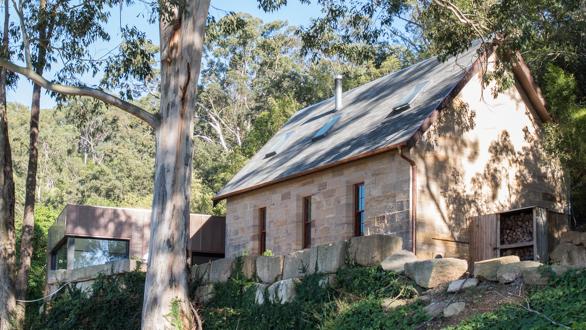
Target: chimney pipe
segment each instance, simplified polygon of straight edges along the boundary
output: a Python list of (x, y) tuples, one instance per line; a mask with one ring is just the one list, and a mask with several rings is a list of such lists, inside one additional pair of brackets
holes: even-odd
[(343, 106), (342, 101), (342, 92), (343, 94), (342, 87), (342, 75), (337, 75), (334, 77), (335, 83), (335, 110), (337, 111), (341, 110)]

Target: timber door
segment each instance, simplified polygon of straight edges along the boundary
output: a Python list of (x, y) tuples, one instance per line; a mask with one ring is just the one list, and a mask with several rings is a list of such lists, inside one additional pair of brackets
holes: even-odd
[(478, 261), (489, 259), (497, 257), (498, 220), (499, 214), (489, 214), (475, 217), (472, 218), (470, 222), (470, 236), (469, 253), (471, 263)]

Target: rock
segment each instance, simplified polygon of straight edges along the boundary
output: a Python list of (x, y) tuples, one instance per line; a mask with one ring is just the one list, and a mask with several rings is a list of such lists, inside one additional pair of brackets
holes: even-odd
[(586, 232), (569, 231), (562, 233), (560, 241), (562, 242), (571, 243), (571, 244), (576, 245), (586, 245)]
[(520, 262), (505, 264), (500, 266), (497, 271), (497, 279), (499, 282), (504, 284), (513, 282), (522, 275), (522, 270), (530, 268), (537, 268), (543, 265), (539, 262), (535, 261), (520, 261)]
[(468, 264), (466, 260), (451, 258), (440, 258), (438, 259), (433, 259), (408, 263), (405, 264), (405, 274), (416, 282), (420, 286), (424, 288), (433, 288), (445, 283), (458, 279), (467, 272)]
[(332, 287), (333, 288), (337, 286), (336, 275), (334, 274), (328, 274), (319, 280), (318, 285), (322, 288)]
[(381, 307), (386, 311), (390, 311), (399, 307), (404, 306), (413, 302), (413, 300), (409, 299), (384, 298), (381, 303)]
[(202, 285), (198, 286), (195, 292), (195, 298), (196, 302), (203, 304), (207, 303), (213, 298), (214, 292), (214, 285), (210, 284), (206, 285)]
[(209, 283), (222, 283), (227, 281), (230, 277), (232, 273), (234, 265), (234, 258), (226, 258), (224, 259), (219, 259), (215, 260), (210, 263), (209, 276)]
[(320, 273), (334, 273), (341, 267), (345, 265), (347, 248), (348, 241), (339, 241), (335, 243), (318, 246), (310, 249), (310, 263), (309, 261), (310, 270)]
[(418, 301), (425, 305), (429, 305), (432, 301), (432, 298), (428, 295), (421, 295), (417, 298), (417, 302)]
[(463, 311), (464, 311), (466, 304), (463, 302), (457, 302), (449, 305), (443, 309), (443, 316), (446, 317), (451, 317), (459, 314)]
[(291, 278), (289, 279), (278, 281), (274, 283), (268, 287), (268, 293), (269, 301), (273, 303), (279, 303), (283, 304), (288, 303), (293, 301), (296, 295), (295, 289), (300, 280)]
[(533, 268), (527, 268), (522, 270), (522, 276), (524, 284), (533, 285), (546, 285), (551, 277), (551, 271), (544, 269), (540, 267), (535, 267)]
[(564, 274), (568, 271), (572, 269), (572, 267), (561, 265), (553, 265), (552, 264), (551, 269), (555, 275), (560, 276)]
[(199, 281), (199, 282), (204, 284), (209, 282), (209, 277), (210, 263), (209, 262), (202, 264), (198, 265), (194, 265), (191, 269), (191, 277), (192, 281)]
[(506, 256), (497, 258), (480, 261), (474, 263), (474, 277), (484, 280), (493, 281), (497, 281), (497, 271), (501, 265), (512, 263), (519, 262), (520, 260), (518, 256)]
[(550, 258), (553, 263), (568, 266), (586, 267), (586, 247), (581, 245), (577, 245), (567, 242), (563, 242), (556, 246), (550, 255)]
[(404, 267), (405, 263), (419, 261), (416, 255), (409, 251), (402, 250), (394, 254), (385, 258), (381, 263), (381, 267), (386, 271), (392, 271), (398, 273), (404, 272)]
[(371, 235), (367, 236), (354, 237), (350, 240), (349, 249), (349, 257), (357, 264), (363, 266), (373, 266), (378, 265), (387, 257), (396, 253), (402, 249), (402, 238), (397, 236), (387, 235)]
[(298, 278), (306, 275), (311, 273), (309, 269), (310, 255), (311, 252), (309, 248), (291, 253), (285, 256), (284, 259), (283, 274), (282, 279)]
[(256, 272), (256, 256), (241, 256), (240, 259), (242, 263), (242, 273), (245, 278), (250, 279), (254, 279)]
[(255, 291), (255, 303), (260, 305), (264, 304), (265, 300), (266, 300), (267, 290), (268, 284), (256, 283), (250, 288)]
[(272, 283), (281, 279), (283, 270), (283, 256), (258, 256), (256, 260), (256, 272), (259, 279), (264, 283)]
[(446, 305), (442, 302), (434, 302), (424, 307), (424, 310), (429, 317), (434, 318), (442, 314), (443, 311)]
[(477, 286), (479, 281), (475, 278), (465, 278), (467, 279), (462, 279), (454, 281), (451, 282), (448, 287), (447, 292), (449, 293), (453, 293), (458, 292), (465, 289)]

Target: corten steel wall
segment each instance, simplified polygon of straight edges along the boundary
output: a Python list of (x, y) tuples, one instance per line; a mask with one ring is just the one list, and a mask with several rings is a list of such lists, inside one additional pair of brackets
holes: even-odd
[[(150, 218), (151, 210), (143, 209), (99, 207), (82, 205), (67, 205), (60, 216), (56, 226), (50, 228), (54, 233), (49, 244), (49, 250), (53, 249), (58, 242), (65, 236), (117, 239), (129, 240), (129, 257), (145, 258), (148, 251), (148, 241), (150, 237)], [(198, 214), (190, 214), (190, 238), (189, 247), (192, 251), (212, 253), (224, 253), (225, 235), (225, 218)]]
[(366, 234), (384, 233), (401, 235), (404, 239), (404, 247), (410, 250), (410, 165), (394, 151), (354, 162), (236, 196), (228, 198), (226, 224), (226, 256), (237, 256), (246, 252), (254, 255), (259, 253), (259, 208), (267, 207), (267, 243), (266, 248), (272, 250), (274, 254), (279, 255), (302, 249), (303, 197), (312, 196), (312, 245), (326, 244), (351, 237), (354, 233), (354, 185), (361, 182), (365, 183), (366, 205)]
[(542, 149), (543, 139), (543, 124), (519, 84), (494, 98), (491, 93), (492, 86), (488, 86), (482, 94), (479, 76), (475, 75), (464, 87), (449, 107), (441, 111), (437, 119), (410, 151), (410, 157), (416, 161), (418, 186), (417, 254), (429, 257), (437, 255), (466, 257), (468, 252), (468, 220), (474, 216), (496, 213), (527, 206), (541, 206), (561, 213), (565, 204), (563, 177), (558, 160), (548, 158)]

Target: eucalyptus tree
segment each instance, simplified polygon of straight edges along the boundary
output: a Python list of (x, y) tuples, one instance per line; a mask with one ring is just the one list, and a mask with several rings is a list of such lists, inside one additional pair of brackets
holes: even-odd
[[(16, 305), (14, 287), (14, 280), (13, 276), (15, 255), (14, 220), (15, 203), (14, 188), (15, 190), (12, 168), (12, 161), (10, 143), (8, 132), (8, 123), (6, 98), (7, 70), (3, 68), (0, 71), (0, 330), (9, 329), (13, 326)], [(4, 0), (4, 21), (2, 35), (2, 45), (0, 51), (3, 57), (9, 57), (9, 5), (8, 0)]]
[[(0, 66), (25, 77), (45, 89), (63, 95), (88, 96), (116, 107), (140, 119), (153, 128), (156, 134), (156, 148), (155, 183), (147, 275), (143, 308), (143, 329), (170, 328), (174, 326), (189, 328), (194, 325), (193, 314), (188, 301), (187, 284), (186, 253), (191, 171), (191, 149), (193, 109), (198, 76), (200, 68), (205, 26), (208, 14), (209, 0), (161, 3), (157, 10), (160, 28), (161, 95), (159, 112), (154, 114), (128, 101), (129, 92), (120, 97), (103, 89), (121, 87), (123, 82), (133, 78), (146, 79), (152, 72), (144, 59), (151, 60), (143, 44), (135, 43), (134, 47), (120, 48), (120, 59), (109, 62), (103, 71), (102, 88), (84, 86), (80, 83), (82, 74), (88, 70), (101, 71), (90, 61), (83, 64), (84, 46), (75, 35), (57, 34), (61, 46), (79, 49), (81, 53), (72, 56), (71, 62), (63, 63), (68, 70), (56, 77), (58, 82), (50, 81), (37, 72), (29, 60), (31, 43), (36, 42), (27, 35), (27, 15), (22, 11), (18, 14), (22, 33), (21, 38), (26, 59), (24, 67), (5, 57), (0, 60)], [(107, 24), (107, 9), (117, 1), (89, 1), (74, 5), (64, 1), (59, 4), (69, 10), (63, 26), (75, 19), (75, 14), (90, 20), (97, 20), (99, 25)], [(145, 36), (137, 28), (129, 28), (128, 32), (132, 37)]]

